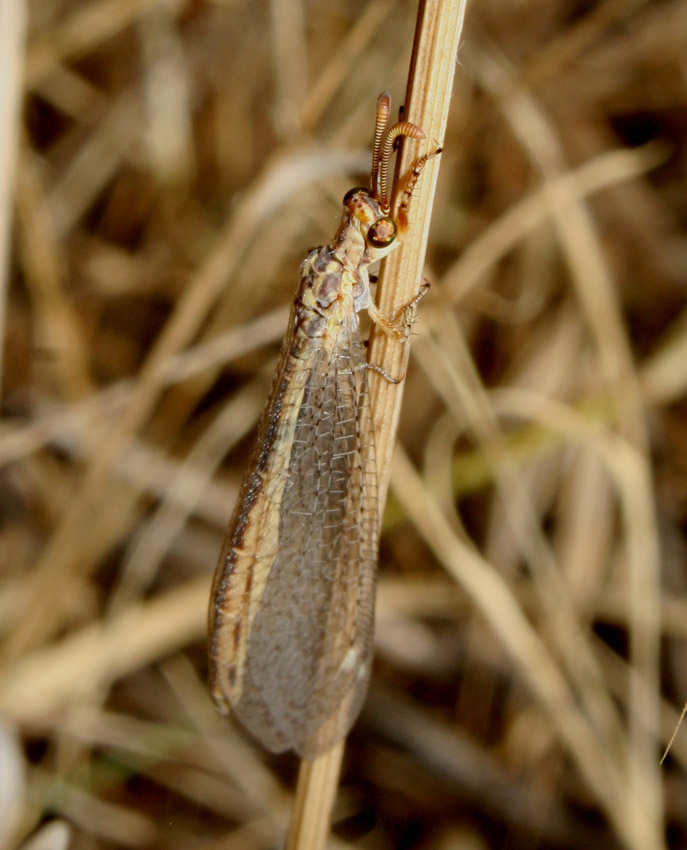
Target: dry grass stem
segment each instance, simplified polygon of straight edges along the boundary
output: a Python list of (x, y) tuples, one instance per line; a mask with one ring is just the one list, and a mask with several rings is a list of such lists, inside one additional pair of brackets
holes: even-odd
[[(465, 10), (465, 0), (421, 0), (405, 104), (407, 119), (422, 127), (430, 141), (444, 138), (453, 83), (455, 63)], [(421, 282), (438, 171), (436, 160), (430, 160), (413, 198), (412, 219), (416, 230), (386, 261), (378, 285), (378, 304), (384, 315), (395, 316), (418, 292)], [(288, 850), (318, 850), (325, 845), (343, 752), (343, 744), (310, 763), (302, 762), (287, 844)], [(402, 395), (402, 385), (394, 385), (382, 380), (373, 371), (370, 375), (372, 408), (375, 425), (380, 504), (383, 509)], [(391, 343), (378, 332), (371, 338), (369, 360), (391, 375), (403, 374), (407, 365), (409, 347)], [(397, 173), (405, 173), (418, 153), (407, 144), (399, 158)]]
[[(424, 129), (427, 136), (427, 148), (444, 143), (456, 63), (466, 4), (463, 0), (421, 0), (405, 104), (405, 117)], [(432, 210), (439, 170), (439, 157), (429, 160), (413, 198), (412, 236), (384, 264), (378, 284), (378, 307), (386, 316), (395, 316), (418, 292), (422, 281)], [(373, 414), (375, 418), (380, 495), (380, 504), (384, 504), (388, 482), (389, 468), (403, 393), (402, 384), (394, 385), (373, 374), (370, 379)], [(370, 343), (369, 362), (379, 365), (388, 375), (405, 375), (410, 347), (399, 347), (381, 332), (373, 330)], [(417, 155), (417, 145), (406, 144), (402, 147), (396, 173), (404, 173)]]

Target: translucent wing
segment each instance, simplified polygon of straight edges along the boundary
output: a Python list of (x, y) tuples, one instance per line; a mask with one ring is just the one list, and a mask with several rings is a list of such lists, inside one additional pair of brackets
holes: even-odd
[[(365, 352), (355, 326), (341, 325), (334, 336), (304, 356), (288, 355), (263, 421), (263, 443), (270, 447), (256, 457), (242, 494), (250, 513), (262, 516), (259, 530), (252, 535), (257, 545), (245, 546), (246, 529), (241, 527), (241, 511), (236, 512), (230, 550), (225, 554), (228, 575), (216, 583), (216, 609), (211, 611), (211, 626), (224, 644), (224, 652), (210, 655), (227, 657), (226, 648), (235, 650), (236, 673), (228, 677), (219, 669), (213, 675), (215, 697), (228, 702), (243, 724), (268, 748), (277, 752), (291, 747), (306, 758), (328, 749), (348, 731), (359, 711), (367, 686), (371, 665), (378, 524), (373, 429), (368, 403)], [(243, 607), (241, 618), (223, 615), (229, 597)], [(269, 470), (271, 492), (266, 496), (260, 470)], [(247, 567), (255, 574), (246, 587), (243, 577)], [(256, 512), (255, 500), (266, 500)]]
[[(215, 578), (210, 606), (210, 675), (213, 695), (221, 711), (231, 708), (261, 742), (274, 751), (292, 748), (307, 758), (329, 749), (348, 731), (360, 709), (370, 672), (378, 524), (373, 431), (368, 399), (364, 350), (359, 337), (357, 311), (365, 308), (390, 338), (403, 342), (408, 332), (383, 316), (370, 300), (368, 266), (396, 249), (407, 231), (411, 193), (428, 159), (441, 150), (417, 158), (391, 198), (386, 176), (396, 137), (426, 138), (420, 127), (404, 121), (387, 128), (391, 96), (384, 91), (378, 100), (370, 191), (356, 187), (344, 195), (342, 221), (331, 243), (310, 252), (301, 266), (301, 278), (275, 384), (258, 432), (256, 453), (244, 482)], [(407, 306), (412, 311), (420, 295)]]

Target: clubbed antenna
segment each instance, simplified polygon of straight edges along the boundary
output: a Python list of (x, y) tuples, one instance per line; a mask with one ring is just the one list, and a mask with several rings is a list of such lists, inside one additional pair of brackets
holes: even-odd
[(392, 154), (395, 141), (398, 137), (405, 136), (418, 139), (422, 139), (426, 138), (425, 132), (416, 125), (409, 122), (399, 122), (391, 127), (387, 133), (382, 147), (379, 171), (379, 178), (380, 190), (378, 198), (383, 209), (388, 211), (390, 207), (388, 176), (389, 163)]
[(379, 169), (382, 152), (382, 146), (391, 108), (391, 96), (388, 91), (384, 91), (378, 96), (373, 150), (371, 180), (371, 189), (374, 197), (380, 197), (379, 173)]
[(420, 127), (410, 122), (404, 121), (396, 123), (387, 130), (387, 126), (391, 108), (391, 96), (388, 91), (384, 91), (378, 96), (373, 151), (371, 177), (371, 195), (378, 200), (383, 210), (388, 213), (390, 206), (389, 165), (396, 139), (403, 136), (419, 139), (427, 138), (424, 132)]

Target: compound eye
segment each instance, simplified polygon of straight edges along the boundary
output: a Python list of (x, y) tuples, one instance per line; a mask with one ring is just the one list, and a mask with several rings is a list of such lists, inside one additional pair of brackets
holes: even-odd
[(343, 199), (343, 204), (346, 205), (355, 194), (363, 192), (363, 193), (367, 193), (367, 189), (363, 187), (354, 187), (347, 191)]
[(376, 248), (383, 248), (391, 244), (396, 239), (396, 228), (393, 220), (389, 217), (382, 217), (373, 223), (368, 230), (366, 238), (369, 245)]

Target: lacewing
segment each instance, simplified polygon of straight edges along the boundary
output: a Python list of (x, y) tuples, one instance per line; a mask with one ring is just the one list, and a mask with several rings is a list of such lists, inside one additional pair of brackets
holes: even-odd
[(287, 332), (271, 393), (258, 428), (257, 441), (228, 530), (214, 580), (209, 609), (210, 675), (212, 695), (221, 713), (232, 712), (269, 751), (295, 750), (302, 758), (312, 758), (334, 746), (349, 730), (361, 709), (371, 670), (379, 523), (373, 425), (368, 396), (367, 368), (366, 349), (359, 332), (358, 311), (367, 309), (373, 321), (393, 338), (402, 341), (409, 333), (418, 297), (406, 307), (396, 324), (380, 314), (371, 298), (368, 266), (394, 250), (407, 232), (411, 193), (428, 158), (439, 151), (417, 158), (391, 198), (388, 172), (395, 141), (400, 135), (424, 140), (425, 132), (408, 121), (387, 127), (391, 104), (388, 91), (378, 98), (370, 189), (353, 188), (344, 197), (341, 225), (330, 244), (311, 250), (302, 265)]

